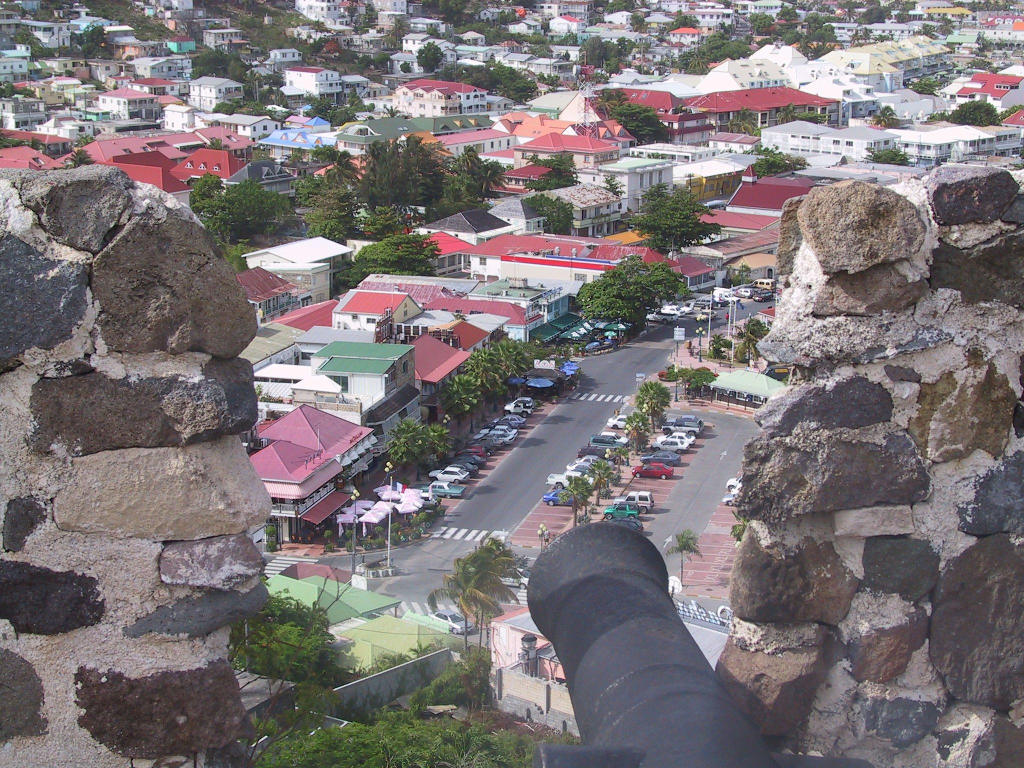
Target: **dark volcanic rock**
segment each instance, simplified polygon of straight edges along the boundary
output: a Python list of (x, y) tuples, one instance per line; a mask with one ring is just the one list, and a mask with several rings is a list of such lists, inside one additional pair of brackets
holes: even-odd
[(779, 554), (763, 549), (749, 528), (736, 552), (730, 587), (730, 603), (737, 617), (754, 622), (817, 622), (836, 625), (846, 616), (859, 581), (843, 564), (831, 543), (806, 540), (793, 552)]
[(112, 350), (135, 353), (165, 351), (175, 354), (188, 351), (198, 351), (225, 358), (235, 358), (256, 334), (256, 320), (254, 311), (226, 261), (218, 256), (212, 239), (199, 223), (171, 211), (158, 212), (150, 210), (131, 220), (97, 257), (93, 268), (92, 289), (102, 308), (98, 322), (104, 340)]
[(22, 177), (18, 186), (23, 203), (37, 213), (44, 229), (57, 241), (77, 249), (95, 253), (102, 249), (108, 237), (132, 203), (129, 190), (132, 183), (126, 174), (115, 168), (103, 165), (90, 165), (56, 173), (28, 174)]
[(0, 281), (5, 287), (0, 294), (0, 315), (4, 318), (0, 326), (0, 369), (10, 367), (11, 359), (31, 348), (51, 349), (70, 337), (74, 329), (83, 318), (87, 306), (86, 291), (88, 276), (85, 265), (52, 260), (43, 256), (26, 243), (12, 236), (5, 236), (0, 241)]
[(890, 699), (870, 698), (864, 705), (865, 724), (868, 730), (887, 740), (895, 747), (902, 749), (918, 742), (935, 728), (940, 714), (939, 708), (934, 703), (903, 698)]
[(946, 288), (959, 291), (964, 301), (970, 303), (997, 301), (1019, 308), (1024, 306), (1024, 233), (1017, 232), (998, 237), (968, 250), (964, 250), (942, 243), (933, 251), (933, 262), (929, 281), (933, 289)]
[(854, 274), (839, 273), (830, 277), (818, 293), (812, 308), (812, 313), (819, 317), (842, 315), (869, 316), (906, 309), (927, 293), (928, 283), (922, 279), (911, 280), (892, 264), (881, 264)]
[(233, 591), (214, 591), (195, 597), (183, 598), (168, 605), (162, 606), (125, 628), (124, 633), (129, 637), (138, 637), (150, 633), (196, 637), (204, 636), (223, 626), (230, 624), (257, 613), (264, 606), (268, 595), (267, 589), (262, 583), (245, 593)]
[(971, 165), (947, 164), (939, 167), (928, 176), (926, 183), (934, 216), (938, 223), (947, 225), (974, 222), (991, 222), (997, 220), (1012, 203), (1019, 190), (1019, 186), (1008, 171)]
[(781, 280), (792, 274), (795, 257), (803, 241), (798, 218), (798, 210), (805, 196), (799, 196), (785, 201), (782, 208), (779, 230), (779, 239), (776, 258), (776, 273)]
[(823, 645), (787, 650), (774, 654), (769, 654), (741, 649), (730, 637), (717, 663), (716, 672), (734, 701), (758, 726), (763, 735), (780, 735), (788, 733), (801, 723), (810, 712), (816, 690), (823, 682), (827, 668), (825, 649)]
[(28, 536), (47, 518), (46, 509), (43, 502), (33, 497), (19, 497), (8, 501), (4, 515), (2, 533), (4, 550), (11, 552), (16, 552), (22, 549)]
[(920, 374), (911, 368), (902, 366), (890, 365), (884, 365), (883, 369), (889, 379), (894, 382), (901, 381), (906, 381), (916, 383), (921, 383), (921, 378)]
[(829, 386), (801, 386), (769, 401), (758, 413), (757, 419), (767, 436), (778, 437), (791, 434), (798, 425), (803, 424), (815, 429), (858, 428), (888, 421), (892, 417), (893, 403), (890, 395), (885, 388), (862, 377), (857, 376), (841, 380)]
[(99, 373), (60, 379), (41, 379), (32, 387), (31, 407), (36, 426), (29, 443), (36, 451), (47, 452), (53, 443), (61, 443), (75, 456), (122, 448), (179, 446), (246, 431), (256, 422), (257, 414), (252, 368), (246, 360), (237, 359), (229, 361), (214, 361), (204, 367), (205, 378), (194, 380), (176, 377), (135, 379), (131, 378), (113, 379)]
[(0, 618), (9, 620), (17, 632), (36, 634), (57, 634), (96, 624), (104, 614), (104, 603), (97, 588), (96, 580), (92, 577), (68, 571), (58, 572), (26, 563), (0, 560)]
[(1000, 217), (1003, 221), (1020, 225), (1024, 223), (1024, 195), (1017, 194), (1010, 206), (1004, 211)]
[(907, 600), (916, 601), (931, 591), (938, 577), (939, 556), (926, 541), (899, 536), (872, 536), (865, 540), (862, 562), (864, 569), (863, 583), (865, 587), (879, 592), (896, 593)]
[(44, 696), (42, 684), (31, 664), (20, 656), (8, 650), (0, 649), (0, 731), (0, 744), (19, 736), (36, 736), (45, 732), (47, 723), (41, 713)]
[(958, 508), (960, 520), (959, 528), (966, 533), (980, 536), (1003, 532), (1024, 535), (1024, 452), (1017, 452), (1007, 458), (980, 478), (974, 499)]
[(742, 489), (737, 502), (738, 511), (745, 517), (772, 522), (782, 521), (801, 515), (881, 505), (913, 504), (927, 497), (930, 486), (929, 476), (909, 436), (901, 432), (887, 434), (881, 445), (838, 433), (821, 432), (783, 438), (760, 435), (746, 444), (744, 452)]
[(1024, 632), (1024, 552), (1005, 534), (998, 534), (981, 539), (949, 564), (941, 575), (933, 595), (932, 629), (930, 636), (930, 656), (951, 694), (960, 700), (992, 707), (1003, 712), (1014, 702), (1024, 696), (1024, 654), (1021, 642)]
[(78, 705), (83, 711), (77, 720), (95, 739), (116, 753), (132, 758), (155, 758), (200, 752), (209, 747), (222, 747), (251, 731), (233, 671), (226, 661), (220, 660), (198, 669), (162, 672), (139, 678), (130, 678), (112, 669), (104, 671), (80, 666), (75, 676)]
[(812, 247), (824, 272), (829, 276), (839, 272), (858, 273), (881, 264), (907, 260), (916, 255), (924, 243), (925, 225), (917, 209), (906, 197), (879, 185), (856, 181), (845, 181), (835, 184), (811, 189), (800, 206), (798, 215), (801, 231)]
[(928, 633), (928, 616), (924, 609), (919, 607), (908, 614), (904, 622), (895, 626), (869, 630), (847, 640), (852, 675), (857, 681), (888, 682), (904, 672), (914, 652), (923, 645)]

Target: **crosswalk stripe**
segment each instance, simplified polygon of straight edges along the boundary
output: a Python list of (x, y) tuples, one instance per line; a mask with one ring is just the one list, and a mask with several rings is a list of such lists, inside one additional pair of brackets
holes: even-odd
[(452, 538), (457, 540), (461, 540), (465, 537), (468, 532), (469, 534), (469, 529), (457, 529), (455, 534)]
[(586, 398), (588, 401), (592, 401), (596, 400), (599, 396), (599, 395), (595, 393), (590, 395)]
[(466, 538), (467, 540), (480, 541), (484, 536), (487, 532), (483, 530), (473, 530)]
[(315, 559), (289, 556), (278, 556), (266, 563), (264, 569), (264, 575), (270, 577), (279, 574), (291, 565), (298, 563), (309, 562), (315, 562)]
[(446, 539), (450, 539), (456, 534), (459, 529), (453, 528), (447, 528), (444, 533), (442, 537)]
[(620, 394), (621, 395), (616, 395), (614, 399), (614, 402), (622, 402), (625, 398), (625, 396)]

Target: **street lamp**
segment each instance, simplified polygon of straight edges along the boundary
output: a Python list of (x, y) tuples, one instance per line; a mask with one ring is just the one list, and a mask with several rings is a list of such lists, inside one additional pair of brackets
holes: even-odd
[(702, 362), (702, 340), (704, 332), (702, 327), (697, 327), (695, 332), (698, 338), (698, 358), (699, 362)]
[(540, 546), (542, 550), (545, 548), (545, 542), (548, 530), (545, 524), (541, 523), (538, 528), (538, 537), (540, 542)]
[[(391, 515), (394, 507), (393, 502), (389, 502), (387, 521), (387, 543), (386, 560), (387, 568), (391, 569)], [(393, 468), (393, 464), (389, 460), (385, 465), (384, 469), (387, 479), (387, 485), (390, 492), (392, 484), (391, 475)]]
[(356, 564), (356, 548), (358, 532), (358, 517), (357, 519), (358, 506), (356, 503), (360, 495), (359, 490), (355, 488), (351, 495), (353, 506), (353, 517), (352, 544), (352, 556), (351, 573), (355, 576)]

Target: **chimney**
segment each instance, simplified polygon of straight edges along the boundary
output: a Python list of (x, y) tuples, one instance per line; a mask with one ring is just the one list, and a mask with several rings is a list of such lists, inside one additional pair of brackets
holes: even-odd
[(741, 177), (741, 181), (744, 183), (756, 184), (757, 180), (757, 175), (748, 169)]
[(538, 640), (535, 634), (525, 634), (521, 640), (522, 650), (521, 657), (523, 661), (524, 672), (531, 677), (537, 677), (537, 644)]

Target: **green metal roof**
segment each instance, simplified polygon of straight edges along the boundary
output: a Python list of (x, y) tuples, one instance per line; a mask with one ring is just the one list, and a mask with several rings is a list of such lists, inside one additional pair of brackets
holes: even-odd
[[(347, 652), (359, 668), (369, 668), (383, 653), (396, 654), (404, 654), (433, 645), (455, 648), (461, 647), (462, 641), (452, 635), (440, 621), (434, 620), (433, 626), (427, 623), (395, 618), (391, 616), (381, 616), (356, 627), (345, 629), (342, 634), (353, 643)], [(423, 615), (424, 620), (429, 618)]]
[(338, 357), (383, 359), (396, 360), (415, 348), (411, 345), (393, 344), (383, 344), (364, 342), (355, 342), (335, 341), (326, 346), (315, 356), (325, 358)]
[(715, 389), (734, 391), (766, 398), (770, 396), (775, 392), (786, 387), (785, 384), (758, 372), (743, 370), (720, 374), (710, 386)]
[(342, 357), (332, 357), (321, 365), (318, 369), (318, 373), (327, 374), (334, 373), (338, 374), (357, 373), (384, 374), (394, 365), (394, 361), (390, 360), (352, 358)]
[(346, 584), (316, 576), (308, 577), (304, 579), (293, 579), (279, 574), (268, 579), (267, 586), (271, 594), (293, 598), (307, 606), (318, 605), (326, 611), (329, 625), (343, 622), (355, 617), (371, 616), (377, 612), (390, 609), (400, 604), (398, 599), (356, 588)]
[(290, 347), (304, 332), (298, 329), (276, 323), (267, 323), (258, 329), (255, 337), (239, 356), (252, 363), (256, 363), (264, 360), (274, 354)]

